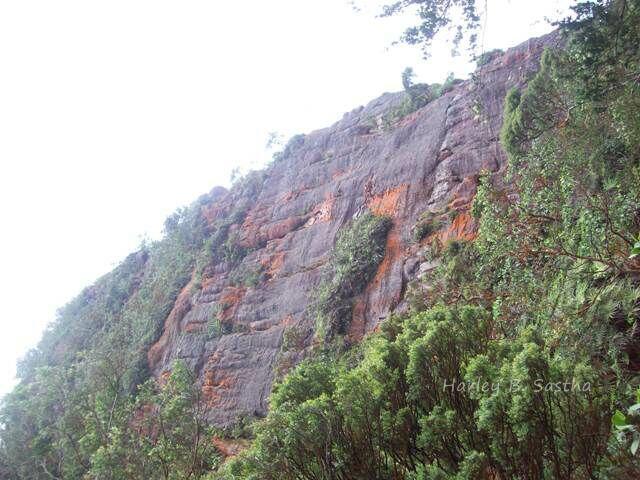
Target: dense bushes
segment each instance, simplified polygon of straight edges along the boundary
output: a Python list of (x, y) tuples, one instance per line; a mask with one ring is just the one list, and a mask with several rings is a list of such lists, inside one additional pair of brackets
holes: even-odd
[(325, 278), (319, 287), (316, 308), (318, 321), (317, 326), (317, 336), (326, 341), (330, 340), (336, 335), (345, 334), (351, 318), (353, 297), (361, 293), (374, 274), (378, 265), (384, 256), (387, 233), (391, 225), (390, 219), (386, 217), (376, 216), (368, 212), (358, 217), (349, 225), (340, 231), (325, 273)]
[(425, 238), (439, 230), (442, 226), (442, 222), (439, 214), (429, 212), (425, 212), (414, 226), (412, 230), (412, 237), (415, 242), (419, 242)]
[(496, 339), (491, 313), (476, 307), (434, 309), (383, 324), (383, 333), (370, 339), (358, 364), (321, 358), (301, 364), (273, 391), (270, 417), (259, 427), (254, 447), (225, 467), (222, 478), (300, 479), (329, 478), (480, 478), (492, 472), (502, 478), (539, 478), (549, 474), (556, 478), (588, 478), (607, 451), (607, 434), (610, 426), (609, 393), (595, 369), (586, 362), (567, 359), (555, 354), (534, 328), (526, 329), (515, 339)]

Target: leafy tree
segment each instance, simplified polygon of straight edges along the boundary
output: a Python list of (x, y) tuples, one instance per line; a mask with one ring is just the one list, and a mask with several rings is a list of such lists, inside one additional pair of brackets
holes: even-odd
[(452, 20), (457, 12), (462, 15), (462, 23), (455, 26), (455, 34), (453, 40), (454, 50), (465, 37), (471, 47), (475, 47), (477, 40), (477, 33), (480, 23), (477, 0), (401, 0), (384, 6), (381, 16), (386, 17), (398, 14), (407, 10), (416, 10), (419, 20), (418, 25), (407, 28), (401, 37), (401, 41), (411, 45), (420, 45), (427, 57), (434, 37), (444, 29), (452, 26)]
[(92, 465), (89, 474), (91, 478), (110, 479), (129, 478), (175, 480), (197, 479), (215, 467), (219, 457), (211, 440), (215, 431), (207, 424), (205, 406), (195, 379), (184, 363), (176, 362), (168, 379), (160, 385), (151, 379), (140, 387), (140, 392), (135, 401), (128, 404), (125, 409), (125, 421), (109, 430), (109, 441), (95, 451), (92, 457)]

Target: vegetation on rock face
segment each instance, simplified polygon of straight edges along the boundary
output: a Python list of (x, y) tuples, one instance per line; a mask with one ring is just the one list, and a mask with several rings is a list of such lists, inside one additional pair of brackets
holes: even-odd
[(449, 74), (442, 84), (436, 83), (432, 84), (418, 83), (414, 83), (414, 73), (412, 67), (407, 67), (402, 73), (402, 83), (404, 91), (404, 97), (398, 105), (380, 117), (381, 126), (385, 131), (391, 128), (398, 122), (408, 115), (420, 109), (451, 90), (454, 86), (463, 80), (454, 78), (453, 73)]
[(481, 67), (489, 63), (502, 54), (504, 50), (498, 49), (494, 49), (480, 54), (476, 59), (476, 66)]
[(417, 223), (413, 227), (412, 235), (414, 242), (419, 242), (433, 233), (435, 233), (441, 227), (442, 223), (440, 219), (438, 214), (430, 212), (425, 212), (419, 219)]
[(391, 220), (386, 217), (376, 216), (368, 212), (361, 215), (344, 229), (340, 231), (326, 272), (327, 277), (319, 287), (317, 305), (317, 335), (325, 341), (329, 341), (337, 335), (342, 335), (346, 333), (352, 314), (353, 301), (354, 297), (362, 292), (374, 274), (378, 265), (384, 257), (387, 233), (391, 225)]
[[(28, 353), (18, 366), (19, 385), (3, 399), (0, 411), (0, 478), (22, 479), (81, 478), (110, 479), (135, 478), (181, 479), (196, 478), (216, 465), (217, 457), (210, 441), (212, 431), (205, 423), (205, 408), (193, 378), (183, 365), (176, 365), (171, 376), (159, 386), (150, 377), (146, 351), (158, 338), (179, 294), (191, 278), (222, 252), (232, 251), (236, 262), (237, 252), (230, 247), (229, 232), (245, 216), (242, 204), (212, 226), (204, 220), (203, 209), (210, 200), (204, 196), (188, 208), (181, 209), (166, 220), (164, 239), (144, 246), (61, 310), (37, 347)], [(250, 198), (260, 192), (261, 183), (249, 175), (236, 187)], [(217, 336), (226, 332), (211, 325), (210, 335)]]

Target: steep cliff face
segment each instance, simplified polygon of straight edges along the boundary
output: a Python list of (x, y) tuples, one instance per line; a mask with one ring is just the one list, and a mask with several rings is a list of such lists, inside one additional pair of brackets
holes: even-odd
[[(393, 125), (383, 125), (382, 118), (402, 101), (402, 94), (387, 94), (349, 113), (331, 127), (315, 131), (291, 143), (280, 159), (255, 178), (250, 195), (243, 189), (214, 189), (202, 211), (213, 230), (222, 221), (247, 254), (237, 262), (212, 262), (181, 291), (158, 340), (148, 351), (148, 361), (154, 376), (161, 377), (176, 359), (184, 359), (196, 370), (208, 408), (210, 421), (218, 425), (228, 425), (242, 415), (265, 415), (267, 399), (276, 374), (302, 359), (313, 342), (314, 318), (310, 308), (338, 231), (355, 216), (366, 210), (391, 217), (393, 225), (387, 239), (385, 257), (363, 294), (356, 298), (347, 338), (356, 342), (393, 311), (405, 308), (404, 295), (408, 283), (431, 267), (420, 253), (435, 235), (442, 240), (474, 237), (476, 227), (469, 211), (480, 171), (499, 171), (506, 162), (498, 140), (505, 94), (513, 86), (523, 86), (537, 69), (541, 53), (557, 37), (551, 36), (529, 41), (498, 56), (478, 70), (474, 76)], [(413, 229), (423, 215), (439, 216), (438, 228), (420, 241), (414, 241)], [(206, 335), (213, 318), (225, 327), (220, 335)], [(252, 275), (253, 281), (237, 280), (241, 276)], [(285, 331), (292, 340), (283, 346)], [(243, 211), (234, 223), (234, 211)]]

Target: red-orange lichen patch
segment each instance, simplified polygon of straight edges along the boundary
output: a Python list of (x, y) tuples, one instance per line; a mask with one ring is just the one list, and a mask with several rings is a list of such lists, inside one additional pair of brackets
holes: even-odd
[(206, 323), (200, 322), (190, 322), (183, 326), (182, 331), (182, 332), (187, 333), (200, 333), (206, 330)]
[(332, 173), (332, 179), (335, 180), (336, 180), (351, 172), (353, 170), (349, 169), (347, 170), (336, 170), (336, 171)]
[(219, 203), (215, 202), (210, 204), (207, 204), (201, 207), (201, 214), (205, 219), (208, 225), (212, 225), (215, 221), (220, 215), (222, 213), (223, 209)]
[(260, 216), (263, 212), (257, 209), (253, 209), (246, 217), (239, 230), (240, 236), (240, 244), (244, 247), (252, 248), (257, 246), (260, 241), (259, 232), (261, 224), (260, 223)]
[(238, 306), (242, 300), (246, 291), (245, 287), (228, 286), (223, 291), (220, 300), (220, 305), (224, 308), (219, 318), (222, 320), (228, 320), (234, 316)]
[(386, 245), (385, 256), (379, 266), (375, 276), (370, 285), (380, 285), (383, 279), (388, 273), (395, 262), (401, 255), (401, 244), (399, 232), (395, 226), (394, 226), (389, 233), (387, 238)]
[(299, 194), (299, 192), (295, 191), (288, 191), (290, 192), (286, 192), (281, 198), (281, 202), (288, 202), (296, 198)]
[(216, 283), (221, 281), (222, 280), (223, 280), (224, 275), (220, 274), (210, 274), (210, 276), (203, 277), (202, 280), (202, 290), (205, 290), (209, 288)]
[(393, 217), (398, 213), (399, 203), (408, 190), (408, 184), (403, 184), (392, 189), (385, 190), (383, 193), (373, 196), (367, 201), (367, 205), (372, 212), (377, 215), (385, 215)]
[(466, 212), (457, 215), (451, 225), (447, 228), (435, 234), (443, 244), (451, 240), (466, 240), (470, 241), (475, 239), (477, 236), (477, 225), (474, 218)]
[[(372, 281), (367, 285), (364, 295), (356, 300), (352, 315), (352, 322), (348, 334), (348, 340), (358, 341), (362, 339), (366, 333), (366, 322), (367, 306), (377, 311), (383, 311), (382, 305), (376, 304), (368, 304), (371, 298), (371, 293), (381, 289), (383, 283), (389, 276), (393, 266), (397, 263), (402, 256), (402, 244), (398, 226), (394, 225), (388, 234), (385, 249), (385, 256), (380, 264)], [(397, 304), (400, 300), (399, 293), (393, 297), (389, 297), (379, 298), (382, 302), (390, 304)]]
[(259, 235), (262, 241), (267, 241), (282, 238), (299, 227), (304, 220), (299, 217), (290, 217), (261, 227)]
[(169, 379), (171, 372), (170, 370), (166, 370), (162, 372), (158, 379), (158, 383), (162, 386), (166, 384)]
[(289, 314), (280, 322), (283, 326), (288, 327), (294, 324), (295, 323), (294, 320), (293, 316), (290, 314)]
[(203, 399), (210, 407), (214, 407), (222, 398), (221, 390), (226, 390), (232, 387), (235, 382), (234, 378), (222, 376), (219, 379), (214, 370), (208, 370), (204, 372), (204, 378), (201, 392), (202, 390)]

